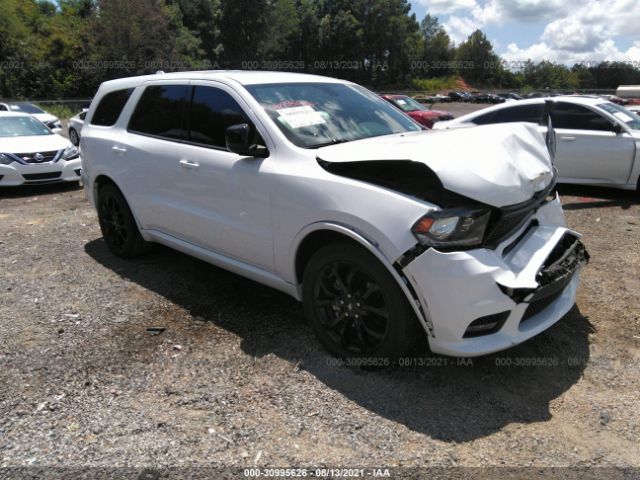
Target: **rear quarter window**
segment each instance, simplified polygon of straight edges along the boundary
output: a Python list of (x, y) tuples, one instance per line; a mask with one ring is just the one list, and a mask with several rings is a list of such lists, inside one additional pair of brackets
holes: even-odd
[(130, 89), (119, 90), (111, 92), (102, 97), (90, 122), (92, 125), (105, 126), (111, 126), (115, 124), (134, 89), (130, 87)]

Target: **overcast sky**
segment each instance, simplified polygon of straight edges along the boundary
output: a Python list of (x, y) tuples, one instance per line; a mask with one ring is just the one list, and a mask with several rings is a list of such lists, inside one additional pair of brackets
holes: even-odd
[(525, 60), (529, 58), (535, 61), (548, 60), (569, 64), (580, 62), (594, 62), (619, 60), (637, 62), (635, 66), (640, 66), (640, 0), (436, 0), (411, 0), (412, 7), (420, 21), (427, 12), (437, 16), (453, 40), (459, 43), (477, 28), (482, 29), (494, 45), (495, 51), (508, 60)]

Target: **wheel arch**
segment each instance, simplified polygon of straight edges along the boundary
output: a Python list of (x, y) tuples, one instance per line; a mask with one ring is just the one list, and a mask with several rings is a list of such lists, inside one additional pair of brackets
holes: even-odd
[(109, 184), (114, 186), (124, 195), (121, 188), (117, 184), (112, 178), (105, 174), (99, 174), (93, 181), (92, 192), (97, 206), (98, 196), (100, 189)]
[(92, 190), (96, 210), (98, 205), (98, 197), (100, 189), (107, 185), (113, 185), (121, 193), (128, 205), (138, 229), (144, 240), (150, 241), (150, 239), (143, 229), (138, 217), (131, 205), (131, 203), (124, 192), (113, 178), (103, 173), (97, 175), (93, 181)]
[(329, 243), (342, 241), (354, 244), (365, 249), (376, 257), (392, 276), (405, 295), (425, 331), (429, 332), (428, 323), (425, 317), (418, 298), (401, 270), (394, 267), (393, 263), (380, 251), (376, 244), (354, 230), (342, 225), (323, 222), (311, 225), (302, 231), (297, 237), (294, 250), (295, 254), (293, 258), (293, 269), (295, 277), (295, 282), (298, 287), (300, 298), (302, 298), (301, 285), (305, 269), (314, 253), (321, 247)]

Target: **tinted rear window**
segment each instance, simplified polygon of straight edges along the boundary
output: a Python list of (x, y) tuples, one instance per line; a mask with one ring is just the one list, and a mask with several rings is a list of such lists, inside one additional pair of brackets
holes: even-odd
[(134, 89), (126, 89), (124, 90), (119, 90), (108, 93), (103, 97), (98, 105), (91, 121), (91, 125), (110, 126), (114, 125), (119, 117), (133, 90)]
[(232, 125), (250, 122), (237, 102), (225, 91), (213, 87), (195, 86), (190, 118), (190, 140), (197, 143), (218, 147), (226, 148), (226, 129)]
[(484, 125), (493, 123), (493, 119), (495, 115), (495, 111), (487, 114), (481, 115), (472, 119), (472, 123), (476, 124), (477, 125)]
[(473, 122), (480, 125), (487, 124), (502, 123), (523, 122), (540, 123), (543, 113), (544, 104), (535, 104), (533, 105), (524, 105), (501, 109), (492, 113), (478, 117)]
[(128, 130), (136, 132), (156, 136), (174, 139), (187, 139), (187, 133), (184, 127), (184, 116), (185, 106), (188, 101), (189, 87), (185, 85), (159, 85), (146, 87), (140, 99), (130, 120)]

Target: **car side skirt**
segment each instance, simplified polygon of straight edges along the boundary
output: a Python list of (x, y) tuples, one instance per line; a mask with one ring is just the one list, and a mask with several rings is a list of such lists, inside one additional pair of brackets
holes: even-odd
[(298, 288), (294, 285), (287, 282), (272, 273), (259, 268), (209, 250), (165, 233), (155, 230), (145, 230), (144, 232), (151, 241), (159, 243), (176, 250), (204, 261), (211, 264), (283, 292), (301, 301)]

